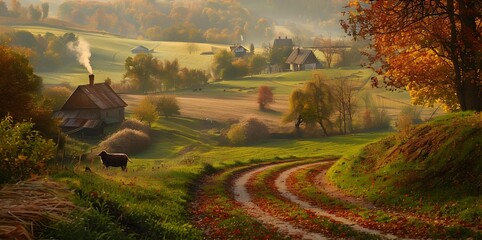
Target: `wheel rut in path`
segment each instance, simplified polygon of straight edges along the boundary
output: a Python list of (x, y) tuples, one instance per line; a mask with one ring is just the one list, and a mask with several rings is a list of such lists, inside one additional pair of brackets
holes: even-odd
[(363, 227), (352, 221), (343, 217), (339, 217), (311, 204), (308, 202), (299, 199), (297, 196), (290, 192), (286, 183), (290, 175), (295, 172), (302, 169), (307, 168), (311, 168), (326, 164), (330, 164), (333, 162), (320, 162), (314, 163), (306, 164), (294, 167), (287, 170), (283, 172), (277, 177), (275, 181), (275, 185), (281, 196), (287, 199), (292, 202), (297, 204), (301, 207), (314, 213), (319, 216), (327, 217), (332, 219), (343, 224), (351, 226), (354, 230), (371, 234), (390, 239), (396, 239), (397, 237), (391, 234), (385, 234), (377, 230), (370, 229)]
[(258, 173), (262, 172), (278, 165), (271, 165), (254, 169), (247, 172), (243, 174), (234, 181), (234, 186), (233, 191), (235, 200), (240, 203), (247, 212), (252, 216), (264, 224), (273, 226), (279, 230), (277, 231), (293, 236), (302, 237), (302, 239), (327, 239), (326, 237), (320, 234), (307, 231), (297, 227), (285, 221), (272, 216), (265, 212), (252, 201), (247, 189), (246, 185), (250, 179), (252, 177)]
[[(270, 165), (256, 168), (244, 173), (234, 180), (233, 186), (234, 200), (241, 204), (248, 214), (264, 224), (278, 228), (278, 231), (291, 236), (300, 237), (303, 239), (328, 239), (321, 234), (308, 231), (283, 220), (275, 217), (264, 211), (253, 202), (246, 185), (248, 184), (249, 180), (257, 174), (283, 164), (283, 163)], [(290, 168), (282, 172), (275, 180), (275, 186), (281, 196), (296, 204), (302, 208), (310, 211), (319, 216), (330, 218), (338, 222), (352, 227), (354, 230), (371, 234), (390, 239), (396, 239), (396, 236), (389, 234), (385, 234), (377, 230), (365, 228), (350, 220), (345, 218), (339, 217), (309, 203), (301, 200), (297, 196), (290, 192), (286, 183), (287, 180), (291, 174), (304, 168), (310, 168), (319, 166), (325, 164), (331, 164), (332, 162), (324, 161), (315, 163), (304, 164)]]

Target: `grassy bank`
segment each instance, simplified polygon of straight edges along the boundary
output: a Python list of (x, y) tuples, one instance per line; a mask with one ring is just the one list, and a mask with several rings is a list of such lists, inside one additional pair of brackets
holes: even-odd
[(346, 158), (334, 165), (329, 172), (329, 176), (338, 186), (354, 195), (365, 197), (376, 203), (391, 206), (396, 206), (435, 217), (447, 217), (456, 218), (479, 227), (482, 219), (482, 200), (481, 195), (482, 177), (482, 115), (468, 112), (452, 114), (438, 118), (433, 121), (417, 126), (407, 133), (392, 135), (376, 143), (366, 146), (357, 157)]

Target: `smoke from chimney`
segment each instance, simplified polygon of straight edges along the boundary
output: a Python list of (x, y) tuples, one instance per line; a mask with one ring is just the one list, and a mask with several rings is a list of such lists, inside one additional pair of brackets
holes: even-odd
[(92, 65), (91, 67), (90, 60), (91, 54), (90, 50), (90, 46), (88, 42), (85, 40), (79, 37), (77, 41), (68, 43), (67, 46), (76, 56), (77, 61), (85, 67), (89, 73), (89, 74), (93, 74)]

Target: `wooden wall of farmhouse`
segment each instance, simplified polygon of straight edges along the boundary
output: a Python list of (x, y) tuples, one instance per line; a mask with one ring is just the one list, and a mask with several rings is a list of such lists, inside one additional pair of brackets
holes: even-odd
[(99, 117), (103, 120), (107, 120), (111, 122), (110, 123), (118, 122), (122, 122), (125, 118), (125, 109), (122, 107), (118, 107), (120, 108), (116, 108), (101, 110), (100, 114), (101, 116)]

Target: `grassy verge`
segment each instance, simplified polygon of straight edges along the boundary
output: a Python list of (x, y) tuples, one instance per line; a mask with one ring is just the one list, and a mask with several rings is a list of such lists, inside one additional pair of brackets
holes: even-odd
[[(463, 222), (468, 227), (475, 229), (481, 229), (482, 209), (482, 200), (480, 192), (482, 171), (481, 159), (482, 155), (482, 119), (480, 114), (468, 113), (458, 113), (445, 116), (416, 127), (407, 135), (398, 134), (388, 137), (377, 143), (369, 145), (363, 149), (358, 157), (344, 159), (336, 163), (329, 171), (329, 177), (341, 188), (356, 196), (362, 196), (376, 203), (388, 206), (395, 206), (399, 208), (429, 216), (434, 219), (443, 218), (453, 218)], [(454, 227), (452, 236), (463, 236), (471, 231)]]
[[(56, 180), (68, 183), (75, 191), (75, 200), (77, 204), (88, 209), (87, 213), (76, 213), (72, 222), (62, 222), (52, 228), (52, 232), (45, 234), (49, 237), (64, 239), (76, 239), (76, 236), (88, 236), (93, 239), (103, 238), (106, 234), (112, 238), (131, 239), (201, 239), (201, 232), (193, 228), (187, 221), (186, 203), (190, 200), (190, 189), (201, 169), (190, 167), (181, 166), (173, 167), (168, 170), (155, 168), (144, 171), (132, 171), (125, 173), (112, 169), (105, 172), (95, 173), (79, 173), (68, 171), (62, 171), (53, 176)], [(105, 225), (105, 228), (98, 228)]]

